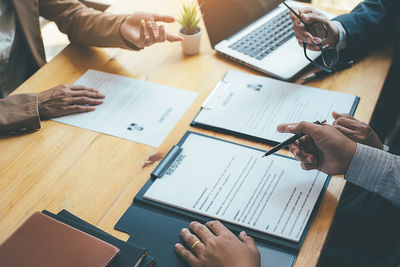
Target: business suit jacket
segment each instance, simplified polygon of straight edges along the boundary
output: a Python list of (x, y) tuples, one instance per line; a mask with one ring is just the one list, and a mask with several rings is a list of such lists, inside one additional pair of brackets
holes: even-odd
[(370, 51), (383, 46), (390, 45), (394, 45), (393, 59), (391, 68), (387, 77), (386, 82), (379, 99), (372, 118), (371, 125), (382, 139), (387, 139), (392, 153), (400, 154), (400, 107), (399, 103), (400, 99), (400, 0), (365, 0), (358, 5), (350, 14), (343, 15), (336, 18), (343, 26), (347, 32), (346, 39), (346, 48), (341, 53), (341, 58), (346, 61), (350, 59), (356, 60), (360, 58)]
[(400, 1), (396, 0), (365, 0), (355, 7), (355, 8), (351, 13), (340, 16), (334, 19), (341, 22), (346, 31), (346, 47), (343, 52), (345, 56), (359, 58), (369, 51), (390, 44), (394, 44), (396, 50), (398, 50), (400, 42)]
[[(121, 35), (119, 29), (122, 23), (125, 19), (127, 15), (119, 15), (107, 14), (87, 7), (77, 0), (12, 0), (16, 12), (17, 22), (17, 32), (21, 36), (20, 41), (25, 44), (26, 55), (30, 66), (29, 74), (33, 73), (43, 65), (45, 64), (45, 56), (39, 21), (39, 15), (55, 22), (61, 31), (67, 34), (72, 43), (91, 46), (136, 48), (124, 40)], [(20, 94), (0, 100), (0, 133), (23, 130), (31, 130), (40, 128), (40, 123), (37, 104), (37, 96), (34, 94)]]

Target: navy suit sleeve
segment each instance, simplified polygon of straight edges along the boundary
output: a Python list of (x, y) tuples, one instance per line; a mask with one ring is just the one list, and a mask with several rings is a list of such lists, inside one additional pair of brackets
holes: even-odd
[(369, 51), (393, 42), (393, 37), (397, 34), (396, 29), (396, 23), (395, 16), (399, 15), (399, 0), (365, 0), (358, 5), (351, 13), (339, 16), (333, 20), (341, 22), (346, 31), (346, 48), (343, 52), (348, 57), (350, 56), (357, 59)]

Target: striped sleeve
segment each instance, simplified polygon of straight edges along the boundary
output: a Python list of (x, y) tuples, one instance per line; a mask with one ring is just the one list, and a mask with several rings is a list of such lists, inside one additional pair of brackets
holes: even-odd
[(395, 205), (400, 207), (400, 157), (378, 149), (360, 144), (357, 144), (357, 148), (349, 168), (345, 176), (346, 180), (367, 190), (377, 194), (387, 199)]

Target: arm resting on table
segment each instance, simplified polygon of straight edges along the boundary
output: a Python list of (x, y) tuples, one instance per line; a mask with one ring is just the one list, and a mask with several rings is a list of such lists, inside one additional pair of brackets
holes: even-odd
[(39, 129), (40, 127), (40, 119), (38, 109), (38, 103), (37, 94), (33, 93), (28, 94), (20, 94), (12, 95), (4, 99), (0, 99), (0, 133), (4, 133), (14, 131), (23, 131)]

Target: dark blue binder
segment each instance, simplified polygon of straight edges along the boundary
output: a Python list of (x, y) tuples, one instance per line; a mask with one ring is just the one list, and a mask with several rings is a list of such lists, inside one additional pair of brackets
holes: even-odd
[[(146, 183), (136, 196), (132, 204), (117, 223), (115, 229), (125, 232), (130, 235), (130, 239), (140, 246), (148, 248), (157, 259), (157, 266), (189, 266), (174, 252), (174, 244), (178, 242), (185, 244), (180, 237), (179, 233), (182, 228), (188, 227), (190, 222), (194, 220), (204, 223), (213, 219), (208, 217), (163, 204), (143, 198), (144, 194), (152, 184), (156, 178), (152, 177)], [(264, 233), (259, 232), (255, 230), (246, 229), (247, 233), (254, 238), (260, 251), (263, 267), (276, 266), (291, 266), (293, 265), (313, 219), (317, 211), (324, 193), (329, 183), (331, 177), (328, 176), (307, 224), (299, 241), (295, 242)], [(237, 235), (243, 230), (243, 227), (225, 222), (224, 225)], [(190, 135), (194, 134), (216, 139), (216, 138), (192, 132), (187, 132), (176, 146), (180, 147)], [(163, 161), (159, 165), (165, 165), (165, 161), (172, 162), (169, 157), (173, 157), (173, 151), (178, 151), (174, 146)], [(233, 143), (228, 141), (217, 139), (223, 142)], [(261, 150), (244, 146), (256, 150), (263, 151)], [(157, 166), (153, 173), (157, 172)]]

